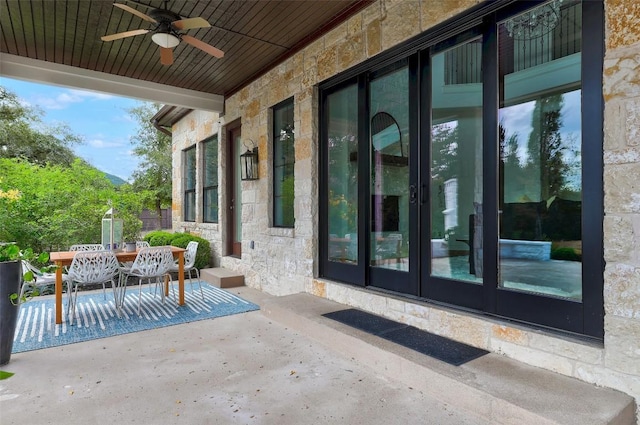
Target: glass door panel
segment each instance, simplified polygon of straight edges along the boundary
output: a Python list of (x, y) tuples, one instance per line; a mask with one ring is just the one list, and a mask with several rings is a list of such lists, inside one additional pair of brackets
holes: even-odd
[(409, 271), (409, 236), (410, 232), (409, 207), (409, 155), (409, 74), (407, 66), (373, 80), (370, 84), (370, 156), (371, 175), (370, 190), (371, 194), (370, 207), (370, 243), (369, 262), (372, 267)]
[[(517, 32), (518, 16), (500, 24), (498, 29), (499, 41), (500, 86), (499, 135), (500, 139), (499, 194), (499, 288), (578, 301), (582, 300), (581, 227), (582, 208), (581, 115), (581, 4), (573, 2), (558, 9), (554, 25), (539, 33)], [(529, 10), (525, 13), (545, 14), (559, 3), (551, 2)]]
[(328, 257), (329, 261), (351, 264), (358, 263), (358, 124), (358, 113), (357, 106), (358, 90), (357, 85), (351, 85), (328, 96), (327, 101), (328, 120), (327, 124), (328, 144), (328, 203), (327, 207), (328, 217), (328, 232), (325, 236), (328, 242)]
[(431, 59), (431, 151), (430, 213), (431, 255), (430, 264), (431, 276), (450, 279), (481, 285), (483, 280), (482, 205), (483, 166), (482, 113), (482, 84), (481, 63), (482, 45), (480, 40), (472, 40), (434, 55)]

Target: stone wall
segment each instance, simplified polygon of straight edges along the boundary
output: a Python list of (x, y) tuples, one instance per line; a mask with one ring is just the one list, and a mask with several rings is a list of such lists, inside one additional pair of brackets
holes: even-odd
[(605, 4), (606, 16), (606, 31), (603, 91), (605, 102), (604, 139), (604, 191), (605, 211), (604, 228), (605, 282), (604, 294), (605, 322), (605, 337), (602, 363), (596, 365), (580, 364), (576, 371), (576, 376), (587, 381), (620, 389), (634, 396), (640, 406), (640, 2), (625, 0), (607, 0)]
[[(260, 180), (243, 183), (243, 260), (220, 256), (221, 231), (214, 225), (195, 225), (181, 222), (180, 174), (174, 176), (174, 229), (194, 229), (211, 240), (221, 265), (244, 272), (247, 285), (278, 295), (304, 291), (369, 311), (517, 359), (521, 361), (599, 385), (618, 389), (634, 396), (640, 406), (640, 189), (640, 2), (629, 0), (606, 0), (606, 50), (603, 91), (605, 102), (605, 223), (605, 337), (604, 346), (546, 333), (469, 314), (386, 296), (339, 283), (316, 279), (317, 271), (318, 112), (318, 100), (314, 85), (379, 53), (475, 5), (477, 0), (381, 0), (362, 11), (226, 100), (226, 123), (241, 117), (243, 137), (258, 141), (260, 160)], [(294, 97), (296, 138), (295, 197), (295, 229), (271, 228), (270, 180), (270, 107), (290, 97)], [(174, 152), (202, 139), (206, 132), (199, 133), (197, 127), (216, 120), (193, 113), (174, 129)], [(175, 155), (174, 170), (181, 169)]]
[[(202, 223), (202, 198), (196, 197), (196, 222), (183, 222), (184, 211), (183, 196), (184, 180), (182, 154), (184, 150), (197, 144), (218, 133), (219, 147), (221, 138), (219, 133), (221, 128), (221, 122), (217, 113), (201, 111), (193, 111), (172, 128), (172, 167), (173, 171), (172, 182), (172, 227), (174, 231), (187, 232), (206, 239), (210, 241), (212, 256), (211, 261), (212, 265), (219, 265), (222, 245), (222, 240), (219, 223)], [(202, 183), (202, 170), (198, 167), (196, 171), (196, 193), (201, 193)], [(202, 164), (202, 151), (198, 145), (196, 151), (196, 164)], [(219, 164), (223, 163), (223, 158), (219, 156)]]

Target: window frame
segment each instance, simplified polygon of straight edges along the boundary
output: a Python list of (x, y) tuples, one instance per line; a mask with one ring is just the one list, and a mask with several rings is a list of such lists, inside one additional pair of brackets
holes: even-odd
[[(202, 162), (203, 177), (202, 180), (202, 219), (203, 223), (219, 223), (219, 215), (220, 211), (219, 204), (219, 168), (219, 147), (218, 136), (217, 134), (201, 142)], [(207, 172), (209, 165), (207, 162), (207, 153), (209, 149), (214, 149), (215, 163), (215, 183), (207, 185)], [(205, 201), (207, 198), (207, 193), (211, 192), (215, 192), (216, 203), (215, 220), (207, 220), (208, 215), (206, 210), (207, 206)]]
[[(295, 215), (294, 211), (295, 195), (293, 195), (290, 201), (290, 205), (285, 204), (283, 192), (283, 181), (277, 178), (277, 168), (283, 168), (282, 173), (283, 179), (290, 177), (293, 179), (291, 186), (292, 190), (295, 186), (295, 143), (294, 120), (295, 110), (294, 96), (277, 104), (272, 107), (272, 211), (272, 227), (279, 228), (295, 228)], [(281, 131), (283, 126), (276, 122), (278, 118), (279, 110), (286, 116), (284, 126), (290, 126), (291, 130), (290, 137), (292, 137), (291, 146), (292, 151), (290, 155), (292, 161), (279, 163), (276, 157), (277, 146), (283, 143), (281, 140)], [(291, 224), (284, 223), (285, 218), (283, 212), (278, 213), (278, 207), (280, 203), (280, 210), (283, 211), (287, 208), (291, 210)]]
[[(196, 222), (196, 209), (197, 201), (196, 197), (197, 179), (197, 145), (195, 144), (183, 150), (183, 221), (188, 222)], [(193, 150), (194, 157), (192, 163), (193, 170), (189, 170), (189, 160), (188, 155), (190, 155)], [(193, 187), (188, 186), (189, 179), (188, 174), (193, 172)], [(188, 217), (190, 200), (191, 198), (193, 203), (191, 210), (193, 214), (193, 218)]]

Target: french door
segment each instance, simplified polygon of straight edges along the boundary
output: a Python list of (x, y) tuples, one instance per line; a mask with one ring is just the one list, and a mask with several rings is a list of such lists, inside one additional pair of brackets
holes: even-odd
[(409, 93), (416, 90), (416, 80), (412, 75), (409, 60), (402, 60), (368, 75), (368, 104), (367, 125), (368, 157), (366, 161), (369, 179), (367, 187), (369, 195), (365, 197), (367, 221), (366, 256), (369, 285), (389, 290), (418, 295), (417, 281), (412, 278), (414, 257), (411, 248), (418, 246), (417, 230), (417, 190), (412, 181), (416, 181), (418, 158), (412, 154), (416, 151), (415, 120), (411, 115), (413, 102)]
[[(324, 153), (327, 165), (321, 170), (327, 183), (323, 188), (321, 210), (327, 220), (323, 222), (322, 231), (325, 236), (321, 242), (327, 254), (322, 267), (342, 280), (403, 293), (418, 295), (418, 281), (410, 276), (414, 273), (412, 262), (417, 264), (416, 248), (418, 241), (416, 230), (417, 204), (415, 184), (410, 183), (417, 173), (417, 158), (412, 155), (417, 140), (414, 128), (416, 121), (411, 118), (410, 91), (416, 88), (415, 72), (410, 71), (409, 60), (402, 60), (375, 72), (343, 84), (324, 97), (326, 122)], [(367, 112), (362, 113), (363, 105), (368, 105)]]
[[(603, 11), (601, 2), (568, 1), (539, 3), (517, 2), (485, 16), (482, 25), (470, 26), (465, 31), (411, 48), (404, 58), (397, 52), (379, 64), (321, 87), (321, 159), (320, 226), (321, 274), (332, 279), (386, 290), (601, 339), (603, 326), (602, 177), (602, 96), (601, 91)], [(545, 14), (555, 17), (544, 32), (517, 25), (530, 17)], [(582, 55), (583, 46), (589, 46), (590, 55)]]

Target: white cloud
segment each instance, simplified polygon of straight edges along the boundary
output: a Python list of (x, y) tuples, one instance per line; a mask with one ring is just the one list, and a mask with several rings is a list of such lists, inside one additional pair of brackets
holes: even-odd
[(86, 142), (88, 145), (94, 148), (100, 149), (111, 148), (116, 148), (124, 146), (124, 144), (120, 142), (108, 141), (103, 140), (99, 139), (93, 139)]
[(71, 89), (70, 92), (75, 95), (80, 97), (101, 100), (108, 100), (116, 98), (113, 95), (104, 93), (89, 91), (80, 90), (76, 89)]
[(35, 99), (35, 103), (39, 105), (44, 109), (59, 110), (68, 108), (72, 104), (84, 102), (86, 100), (109, 100), (114, 98), (114, 96), (100, 93), (73, 89), (65, 90), (52, 97), (38, 96)]
[(135, 118), (129, 114), (125, 113), (120, 115), (115, 115), (112, 120), (112, 121), (117, 122), (136, 123), (137, 122)]

